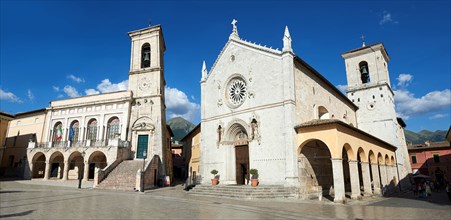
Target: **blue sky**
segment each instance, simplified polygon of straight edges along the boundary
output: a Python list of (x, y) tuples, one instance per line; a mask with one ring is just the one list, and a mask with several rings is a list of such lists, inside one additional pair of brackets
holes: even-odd
[(200, 119), (200, 83), (202, 61), (206, 60), (207, 68), (211, 67), (232, 31), (231, 19), (237, 19), (238, 32), (242, 39), (277, 48), (282, 48), (282, 39), (285, 26), (289, 27), (293, 42), (294, 52), (321, 73), (333, 84), (340, 88), (346, 85), (345, 66), (340, 54), (361, 46), (361, 35), (364, 34), (366, 45), (383, 42), (391, 58), (388, 65), (398, 114), (403, 117), (409, 130), (447, 130), (450, 125), (451, 103), (451, 88), (450, 1), (214, 1), (114, 1), (110, 2), (94, 1), (1, 1), (0, 70), (0, 110), (13, 114), (48, 107), (49, 101), (66, 98), (126, 89), (130, 58), (130, 42), (127, 32), (156, 24), (162, 24), (167, 49), (165, 56), (165, 69), (168, 116), (182, 116), (197, 124)]

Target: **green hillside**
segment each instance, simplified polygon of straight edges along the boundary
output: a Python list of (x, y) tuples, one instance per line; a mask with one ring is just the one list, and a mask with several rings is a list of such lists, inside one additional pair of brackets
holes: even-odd
[(174, 140), (179, 141), (195, 127), (195, 125), (181, 117), (176, 117), (167, 121), (167, 123), (170, 127), (174, 134)]
[(444, 141), (447, 130), (437, 130), (433, 132), (427, 130), (423, 130), (417, 133), (407, 130), (405, 130), (405, 133), (406, 141), (415, 144), (421, 144), (425, 142), (427, 140), (434, 142)]

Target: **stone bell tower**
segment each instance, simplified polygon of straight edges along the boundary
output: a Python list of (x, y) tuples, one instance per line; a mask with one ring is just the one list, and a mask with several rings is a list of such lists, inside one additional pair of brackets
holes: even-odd
[(362, 130), (383, 140), (391, 144), (397, 148), (396, 154), (399, 167), (399, 177), (401, 180), (411, 171), (403, 128), (404, 124), (401, 119), (396, 117), (394, 94), (391, 88), (388, 67), (388, 63), (390, 59), (386, 50), (382, 43), (372, 44), (366, 47), (364, 43), (361, 48), (355, 49), (341, 54), (345, 61), (348, 86), (347, 89), (347, 97), (355, 104), (359, 107), (357, 114), (357, 127)]
[(128, 34), (131, 40), (131, 56), (129, 78), (129, 90), (132, 91), (133, 98), (130, 116), (128, 136), (130, 140), (135, 159), (139, 159), (145, 156), (150, 159), (155, 156), (159, 156), (161, 160), (164, 159), (164, 153), (168, 143), (166, 135), (165, 95), (164, 62), (164, 53), (166, 49), (161, 26), (157, 25), (130, 32)]

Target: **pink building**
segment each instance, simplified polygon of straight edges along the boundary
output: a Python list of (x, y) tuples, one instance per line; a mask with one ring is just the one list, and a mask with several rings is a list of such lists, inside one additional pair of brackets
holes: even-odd
[(431, 142), (427, 141), (423, 144), (408, 144), (408, 151), (411, 165), (413, 173), (419, 173), (430, 176), (432, 180), (441, 182), (442, 181), (451, 181), (451, 147), (449, 141), (437, 142)]

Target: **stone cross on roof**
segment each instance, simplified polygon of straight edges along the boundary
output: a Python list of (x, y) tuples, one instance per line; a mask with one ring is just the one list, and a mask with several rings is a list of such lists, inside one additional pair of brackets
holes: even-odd
[(231, 32), (230, 38), (237, 38), (239, 39), (237, 28), (236, 23), (239, 22), (235, 19), (233, 19), (231, 23), (233, 27), (232, 34)]

